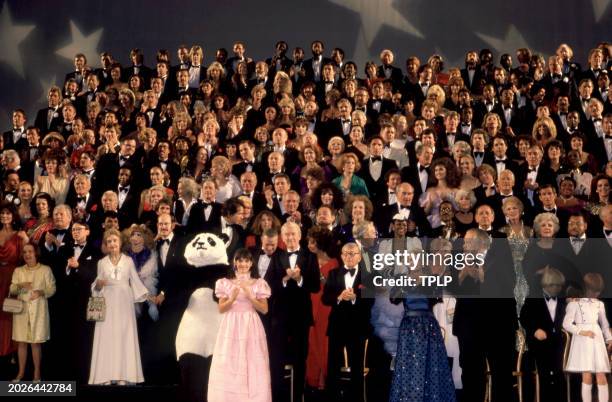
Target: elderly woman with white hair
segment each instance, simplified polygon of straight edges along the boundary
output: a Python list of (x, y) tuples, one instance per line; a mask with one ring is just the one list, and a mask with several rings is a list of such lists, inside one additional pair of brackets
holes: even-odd
[(555, 239), (560, 227), (558, 217), (552, 213), (544, 212), (536, 216), (533, 223), (535, 235), (526, 251), (522, 262), (523, 270), (526, 279), (529, 286), (529, 296), (539, 293), (539, 285), (541, 281), (541, 276), (547, 266), (558, 270), (566, 277), (566, 286), (580, 289), (582, 285), (582, 276), (574, 264), (569, 260), (558, 253), (555, 247)]
[(177, 190), (178, 198), (174, 203), (173, 208), (173, 213), (177, 220), (183, 227), (187, 224), (192, 207), (197, 201), (200, 190), (199, 186), (193, 178), (187, 177), (182, 177), (179, 181)]
[(238, 196), (241, 192), (241, 187), (237, 178), (231, 174), (231, 162), (227, 157), (221, 156), (216, 156), (212, 159), (210, 172), (217, 185), (216, 202), (223, 203), (228, 199)]

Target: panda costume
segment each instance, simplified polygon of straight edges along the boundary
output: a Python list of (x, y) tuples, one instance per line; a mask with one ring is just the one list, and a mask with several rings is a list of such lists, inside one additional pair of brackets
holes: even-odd
[(209, 371), (218, 330), (221, 322), (222, 316), (218, 309), (218, 301), (214, 299), (214, 288), (217, 280), (226, 277), (229, 271), (228, 257), (225, 242), (218, 236), (211, 233), (200, 233), (186, 244), (184, 256), (188, 266), (184, 273), (185, 279), (184, 283), (188, 285), (191, 292), (187, 307), (183, 313), (176, 335), (175, 346), (181, 377), (181, 399), (187, 401), (206, 401)]

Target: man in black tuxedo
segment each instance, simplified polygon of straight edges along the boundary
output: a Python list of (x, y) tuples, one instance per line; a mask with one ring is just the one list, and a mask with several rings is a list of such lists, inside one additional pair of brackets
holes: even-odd
[(567, 235), (566, 231), (568, 226), (569, 213), (564, 209), (559, 209), (556, 204), (557, 194), (557, 190), (554, 184), (548, 183), (540, 185), (537, 191), (538, 197), (538, 201), (532, 212), (531, 220), (540, 213), (551, 213), (558, 218), (560, 227), (557, 236), (563, 237)]
[(468, 143), (470, 142), (470, 137), (464, 134), (459, 130), (460, 116), (456, 111), (449, 111), (444, 118), (444, 131), (439, 133), (437, 139), (437, 145), (446, 151), (447, 153), (452, 154), (452, 148), (457, 141), (464, 141)]
[(361, 289), (364, 283), (370, 283), (364, 276), (368, 273), (360, 272), (359, 265), (361, 258), (361, 253), (358, 245), (354, 243), (348, 243), (343, 246), (341, 255), (343, 266), (330, 271), (326, 281), (322, 297), (323, 303), (331, 307), (327, 332), (329, 340), (327, 390), (330, 400), (338, 399), (340, 369), (343, 365), (344, 357), (344, 348), (346, 347), (351, 378), (347, 396), (350, 401), (363, 401), (363, 385), (364, 379), (363, 370), (365, 343), (371, 331), (370, 320), (370, 310), (373, 304), (373, 299), (361, 298)]
[(492, 149), (493, 153), (485, 153), (483, 161), (484, 164), (488, 164), (496, 169), (497, 177), (505, 170), (516, 172), (519, 165), (508, 156), (508, 151), (509, 147), (508, 140), (505, 136), (497, 136), (493, 138)]
[(475, 51), (470, 51), (466, 54), (465, 61), (465, 68), (461, 70), (461, 76), (466, 86), (472, 94), (479, 95), (482, 91), (482, 84), (486, 77), (484, 77), (480, 68), (478, 68), (479, 60), (478, 53)]
[(408, 166), (403, 168), (401, 171), (402, 182), (408, 182), (413, 186), (415, 193), (415, 199), (419, 198), (421, 194), (425, 192), (428, 186), (429, 180), (429, 168), (433, 158), (433, 149), (430, 145), (422, 144), (416, 150), (416, 163), (412, 163)]
[(38, 128), (43, 136), (52, 131), (56, 131), (62, 119), (60, 112), (61, 112), (61, 90), (57, 87), (51, 87), (48, 92), (48, 107), (39, 110), (36, 116), (34, 125)]
[(242, 190), (242, 194), (250, 199), (252, 204), (253, 212), (253, 216), (256, 217), (262, 210), (266, 209), (266, 199), (264, 194), (256, 190), (257, 184), (257, 176), (254, 171), (241, 173), (243, 174), (239, 176)]
[(377, 76), (383, 79), (387, 79), (391, 81), (394, 90), (399, 90), (401, 86), (403, 79), (403, 75), (401, 69), (397, 67), (393, 66), (394, 59), (394, 55), (392, 51), (388, 49), (384, 49), (380, 54), (380, 59), (382, 64), (378, 67), (377, 72)]
[(4, 147), (3, 149), (14, 149), (19, 152), (28, 146), (28, 143), (26, 137), (26, 128), (27, 118), (24, 110), (20, 109), (15, 109), (12, 114), (12, 129), (3, 133)]
[(66, 352), (67, 363), (70, 368), (70, 375), (65, 378), (75, 379), (84, 384), (88, 381), (94, 330), (94, 323), (86, 321), (86, 313), (89, 296), (91, 295), (91, 286), (97, 275), (97, 263), (103, 256), (101, 250), (88, 241), (90, 231), (89, 226), (85, 223), (78, 221), (72, 225), (71, 233), (74, 240), (74, 245), (62, 245), (57, 252), (65, 263), (65, 271), (61, 272), (62, 278), (61, 280), (64, 284), (64, 296), (66, 301), (67, 327), (63, 329), (64, 335), (62, 339), (67, 347)]
[(216, 194), (217, 190), (216, 183), (213, 179), (207, 179), (202, 182), (200, 198), (196, 204), (192, 206), (186, 229), (188, 233), (198, 233), (209, 232), (221, 234), (221, 213), (223, 208), (222, 204), (215, 201)]
[(56, 279), (56, 293), (48, 302), (51, 332), (49, 341), (45, 343), (45, 358), (42, 363), (49, 369), (44, 371), (48, 373), (49, 379), (60, 380), (68, 378), (68, 367), (61, 365), (57, 367), (57, 362), (64, 358), (67, 346), (66, 331), (71, 326), (69, 311), (71, 301), (66, 290), (66, 261), (61, 257), (59, 250), (63, 247), (72, 247), (74, 243), (70, 229), (72, 216), (72, 212), (69, 206), (64, 203), (55, 207), (53, 211), (53, 223), (54, 227), (41, 238), (39, 243), (40, 255), (40, 262), (51, 267), (53, 274)]
[(375, 209), (379, 207), (384, 207), (388, 205), (392, 205), (397, 203), (397, 188), (401, 182), (401, 176), (400, 171), (396, 168), (391, 168), (385, 173), (384, 178), (385, 186), (383, 190), (377, 194), (376, 198), (371, 198), (373, 205)]
[[(350, 143), (349, 135), (353, 124), (351, 116), (352, 110), (351, 102), (346, 98), (342, 98), (337, 102), (337, 106), (339, 114), (337, 118), (328, 119), (325, 123), (325, 128), (324, 133), (316, 133), (319, 134), (324, 134), (318, 136), (318, 143), (322, 148), (326, 149), (330, 138), (334, 136), (340, 136), (344, 138), (346, 143)], [(324, 68), (324, 72), (329, 69)]]
[(168, 214), (160, 214), (157, 221), (157, 241), (156, 245), (158, 272), (158, 294), (154, 300), (159, 307), (160, 318), (155, 327), (157, 334), (157, 356), (151, 358), (151, 363), (157, 360), (158, 364), (151, 364), (152, 367), (157, 367), (158, 371), (152, 374), (154, 382), (160, 382), (174, 384), (178, 382), (178, 368), (174, 341), (182, 315), (188, 304), (188, 296), (185, 297), (184, 287), (188, 285), (184, 283), (183, 279), (187, 265), (184, 259), (184, 239), (179, 233), (174, 231), (176, 224), (174, 217)]
[(242, 161), (233, 165), (232, 168), (232, 173), (235, 177), (240, 178), (244, 172), (253, 172), (257, 175), (261, 174), (261, 170), (262, 168), (260, 162), (257, 161), (255, 156), (256, 148), (255, 144), (250, 140), (245, 139), (240, 141), (238, 148), (239, 154), (242, 159)]
[(386, 192), (386, 188), (385, 175), (392, 169), (397, 169), (397, 165), (394, 160), (383, 157), (384, 146), (383, 139), (379, 136), (372, 136), (369, 141), (369, 150), (370, 156), (362, 160), (361, 164), (361, 168), (358, 173), (359, 177), (363, 178), (366, 183), (369, 192), (372, 199), (378, 198), (381, 194)]
[(430, 234), (431, 227), (424, 211), (418, 204), (414, 188), (409, 182), (403, 182), (396, 187), (397, 203), (380, 208), (375, 215), (375, 221), (377, 226), (378, 232), (387, 237), (393, 237), (393, 233), (391, 233), (391, 225), (396, 214), (401, 214), (408, 222), (408, 236), (417, 236), (422, 237)]
[[(21, 158), (16, 150), (10, 149), (3, 152), (4, 172), (13, 171), (17, 173), (20, 181), (27, 181), (33, 184), (34, 180), (34, 162), (26, 162), (22, 164)], [(2, 170), (0, 167), (0, 171)]]
[(176, 192), (181, 174), (181, 168), (171, 157), (171, 143), (167, 140), (162, 139), (157, 142), (156, 148), (158, 152), (147, 161), (145, 171), (149, 172), (151, 168), (157, 166), (161, 168), (163, 172), (169, 176), (169, 187)]
[(372, 95), (368, 102), (367, 106), (368, 110), (372, 110), (378, 115), (385, 113), (393, 113), (394, 109), (393, 103), (389, 100), (385, 98), (384, 85), (382, 81), (375, 81), (372, 86)]
[(333, 62), (329, 62), (324, 64), (322, 68), (322, 79), (315, 84), (315, 95), (317, 102), (321, 108), (326, 107), (325, 98), (328, 92), (332, 90), (332, 89), (339, 90), (339, 84), (335, 77), (335, 68)]
[(538, 371), (540, 390), (539, 400), (545, 402), (565, 401), (565, 389), (563, 367), (563, 353), (564, 349), (562, 327), (565, 312), (566, 302), (562, 292), (564, 281), (563, 274), (554, 268), (545, 268), (541, 281), (542, 289), (538, 297), (527, 298), (521, 310), (520, 321), (525, 331), (529, 352), (533, 354)]
[(304, 61), (303, 66), (305, 73), (305, 81), (311, 81), (316, 83), (322, 80), (322, 67), (326, 64), (331, 62), (332, 60), (328, 58), (322, 56), (324, 49), (324, 45), (322, 41), (316, 40), (311, 43), (312, 58), (308, 59)]
[(97, 207), (98, 199), (91, 191), (91, 184), (87, 175), (79, 174), (74, 178), (66, 199), (66, 204), (70, 206), (73, 214), (73, 218), (77, 221), (85, 223), (89, 225), (95, 222), (94, 212)]
[(130, 52), (130, 60), (132, 65), (123, 69), (121, 74), (124, 82), (128, 82), (131, 77), (135, 75), (141, 77), (142, 81), (146, 90), (150, 88), (150, 80), (153, 75), (153, 70), (143, 64), (144, 62), (144, 55), (141, 49), (133, 48)]
[(556, 175), (550, 168), (542, 164), (543, 152), (542, 148), (537, 145), (533, 145), (527, 150), (526, 157), (526, 162), (517, 169), (516, 175), (518, 188), (521, 188), (524, 196), (528, 199), (532, 207), (540, 204), (536, 196), (536, 189), (544, 184), (552, 184), (556, 187)]
[(75, 70), (66, 74), (64, 82), (64, 87), (69, 80), (73, 79), (78, 85), (79, 92), (83, 88), (86, 78), (91, 72), (90, 68), (87, 65), (87, 59), (85, 55), (81, 53), (79, 53), (74, 56), (74, 66)]
[(136, 138), (132, 135), (128, 135), (121, 140), (121, 147), (119, 153), (108, 153), (101, 156), (97, 164), (97, 172), (100, 185), (100, 191), (109, 190), (113, 190), (117, 187), (118, 175), (119, 169), (124, 166), (130, 168), (132, 173), (132, 184), (141, 189), (144, 177), (142, 163), (136, 152)]
[(458, 338), (462, 371), (464, 401), (479, 401), (484, 399), (486, 378), (486, 360), (489, 364), (493, 383), (492, 400), (504, 402), (514, 401), (513, 379), (512, 374), (515, 349), (515, 337), (518, 326), (515, 300), (513, 295), (514, 277), (510, 250), (505, 240), (497, 240), (492, 245), (485, 231), (477, 229), (469, 229), (464, 238), (463, 252), (475, 255), (484, 255), (484, 264), (477, 261), (461, 270), (457, 279), (458, 286), (456, 290), (462, 297), (457, 297), (453, 326), (453, 333)]
[[(292, 172), (298, 164), (299, 160), (298, 155), (298, 151), (294, 148), (287, 147), (288, 135), (287, 131), (282, 128), (276, 128), (272, 133), (272, 139), (274, 147), (273, 152), (279, 152), (284, 158), (284, 170), (287, 172)], [(267, 161), (268, 157), (271, 152), (263, 154), (262, 160)]]
[(115, 191), (117, 192), (118, 202), (118, 212), (120, 219), (121, 228), (127, 227), (136, 221), (138, 210), (140, 203), (140, 193), (137, 186), (132, 185), (133, 180), (133, 174), (131, 169), (127, 166), (124, 166), (119, 169), (118, 178), (118, 184)]
[(188, 69), (181, 69), (176, 73), (176, 77), (177, 84), (171, 93), (166, 94), (173, 100), (180, 100), (180, 97), (184, 94), (190, 95), (193, 99), (197, 91), (189, 86), (189, 81), (190, 73)]
[(249, 94), (255, 86), (260, 85), (264, 87), (266, 91), (266, 99), (272, 99), (273, 85), (273, 80), (270, 78), (269, 73), (268, 65), (263, 61), (258, 61), (255, 65), (255, 72), (254, 76), (248, 83), (248, 88)]
[(291, 59), (287, 57), (288, 45), (286, 41), (280, 40), (275, 45), (275, 49), (274, 56), (270, 57), (265, 60), (269, 67), (270, 72), (273, 77), (276, 72), (280, 71), (289, 72), (293, 63)]
[[(273, 356), (271, 362), (271, 375), (277, 377), (277, 381), (282, 382), (283, 368), (286, 363), (292, 363), (294, 371), (294, 393), (293, 398), (296, 402), (302, 399), (305, 377), (305, 362), (308, 350), (308, 337), (309, 329), (313, 322), (311, 294), (320, 291), (320, 273), (316, 256), (304, 247), (300, 247), (301, 235), (300, 227), (292, 222), (286, 222), (281, 229), (281, 236), (287, 247), (287, 251), (280, 251), (274, 267), (278, 280), (270, 285), (273, 290), (278, 288), (277, 297), (275, 303), (278, 307), (275, 311), (271, 325), (271, 332), (274, 338), (273, 343), (282, 354), (278, 356)], [(283, 396), (274, 395), (273, 401), (284, 401)]]
[(507, 134), (514, 135), (520, 134), (522, 125), (516, 104), (515, 105), (514, 93), (511, 87), (502, 89), (500, 96), (500, 102), (496, 104), (492, 110), (495, 113), (499, 115), (502, 123), (502, 131)]
[(414, 110), (420, 112), (422, 104), (426, 97), (428, 91), (432, 84), (433, 72), (432, 68), (427, 64), (423, 64), (417, 69), (418, 78), (417, 82), (413, 83), (407, 80), (405, 83), (404, 94), (407, 99), (413, 99), (415, 107)]
[(312, 224), (311, 219), (304, 213), (299, 210), (300, 204), (300, 196), (295, 190), (289, 190), (284, 196), (282, 200), (284, 212), (281, 217), (281, 223), (290, 222), (294, 222), (300, 226), (302, 233), (302, 239), (306, 240), (306, 235)]

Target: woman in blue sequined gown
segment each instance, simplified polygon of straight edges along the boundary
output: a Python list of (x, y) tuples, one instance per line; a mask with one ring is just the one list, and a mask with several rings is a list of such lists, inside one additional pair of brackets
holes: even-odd
[(427, 299), (423, 297), (411, 296), (403, 300), (405, 310), (400, 328), (398, 346), (389, 402), (456, 402), (455, 391), (441, 330), (435, 318), (432, 313)]

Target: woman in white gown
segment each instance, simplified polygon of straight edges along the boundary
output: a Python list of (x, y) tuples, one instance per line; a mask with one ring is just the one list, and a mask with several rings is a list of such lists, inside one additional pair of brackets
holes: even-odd
[(144, 382), (142, 370), (134, 303), (142, 302), (147, 300), (148, 291), (140, 279), (131, 258), (121, 252), (121, 235), (117, 230), (111, 229), (105, 232), (103, 241), (109, 255), (98, 262), (97, 276), (96, 280), (92, 285), (92, 295), (105, 297), (106, 311), (105, 321), (96, 322), (95, 328), (89, 384), (99, 384), (108, 385), (115, 382), (119, 385)]

